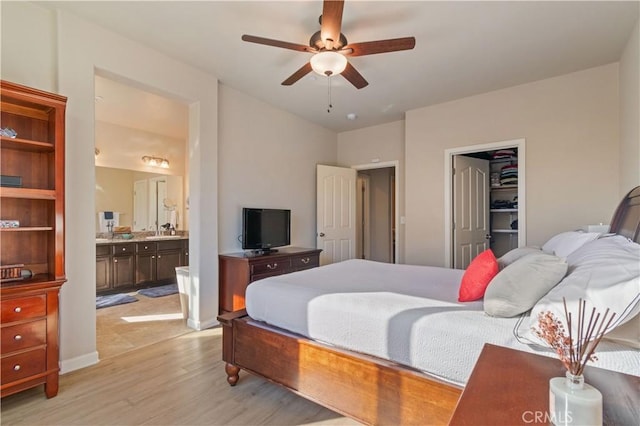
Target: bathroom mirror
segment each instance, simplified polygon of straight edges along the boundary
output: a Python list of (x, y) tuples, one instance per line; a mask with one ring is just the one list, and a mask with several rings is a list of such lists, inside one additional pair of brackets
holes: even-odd
[[(150, 173), (131, 170), (96, 166), (96, 199), (95, 206), (96, 218), (101, 211), (119, 212), (119, 226), (130, 226), (133, 231), (155, 231), (157, 226), (169, 223), (174, 225), (177, 230), (187, 230), (184, 212), (183, 181), (182, 176), (178, 176)], [(100, 232), (98, 220), (96, 220), (96, 232)]]

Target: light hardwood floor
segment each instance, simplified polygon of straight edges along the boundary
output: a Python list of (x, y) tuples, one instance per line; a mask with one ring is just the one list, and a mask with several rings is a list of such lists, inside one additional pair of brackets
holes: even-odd
[(231, 387), (227, 384), (221, 354), (221, 328), (215, 328), (197, 332), (192, 332), (104, 359), (96, 365), (60, 376), (60, 390), (58, 396), (47, 400), (41, 386), (2, 399), (1, 416), (2, 425), (299, 425), (310, 424), (319, 425), (358, 424), (264, 380), (243, 372), (237, 386)]
[(96, 310), (96, 341), (99, 358), (103, 360), (128, 351), (193, 331), (186, 324), (181, 312), (180, 295), (176, 294), (154, 298), (147, 297), (136, 293), (129, 293), (139, 300), (135, 302)]

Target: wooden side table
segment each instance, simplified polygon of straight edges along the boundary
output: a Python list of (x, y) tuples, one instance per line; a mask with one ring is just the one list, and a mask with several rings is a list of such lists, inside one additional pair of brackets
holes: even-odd
[[(553, 377), (564, 377), (565, 369), (561, 362), (557, 359), (489, 344), (485, 344), (467, 384), (460, 398), (450, 421), (450, 425), (524, 425), (549, 424), (549, 379)], [(603, 394), (603, 424), (608, 425), (640, 425), (640, 377), (633, 376), (589, 366), (585, 370), (585, 381), (598, 389)]]

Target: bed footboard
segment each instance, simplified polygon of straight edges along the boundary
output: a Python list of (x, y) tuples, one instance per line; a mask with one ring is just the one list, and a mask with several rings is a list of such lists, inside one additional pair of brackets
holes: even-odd
[(223, 326), (223, 357), (228, 383), (233, 386), (238, 382), (240, 368), (288, 388), (295, 393), (337, 412), (367, 424), (446, 424), (449, 420), (461, 393), (461, 389), (428, 376), (420, 372), (385, 360), (327, 346), (263, 323), (255, 321), (241, 312), (222, 315), (219, 319)]

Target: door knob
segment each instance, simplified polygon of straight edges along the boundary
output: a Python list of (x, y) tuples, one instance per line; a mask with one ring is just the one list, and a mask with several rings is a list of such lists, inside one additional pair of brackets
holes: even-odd
[(321, 232), (320, 234), (319, 232), (319, 236), (321, 237), (324, 237), (325, 235), (325, 234)]

